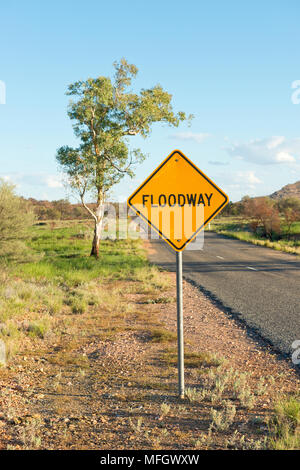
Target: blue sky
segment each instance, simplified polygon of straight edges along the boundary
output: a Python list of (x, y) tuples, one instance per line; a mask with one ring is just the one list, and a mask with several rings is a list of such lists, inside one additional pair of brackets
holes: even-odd
[(27, 197), (52, 200), (67, 197), (69, 192), (63, 187), (55, 158), (56, 149), (63, 145), (76, 145), (71, 123), (66, 112), (68, 100), (65, 94), (68, 84), (80, 79), (112, 74), (112, 62), (124, 57), (139, 68), (135, 89), (150, 87), (159, 83), (172, 94), (175, 109), (196, 115), (191, 127), (182, 125), (177, 129), (156, 125), (147, 141), (135, 136), (130, 143), (143, 149), (150, 157), (137, 169), (135, 180), (124, 179), (113, 191), (113, 198), (124, 200), (173, 149), (179, 148), (228, 194), (234, 201), (246, 194), (255, 195), (269, 194), (284, 185), (300, 180), (300, 104), (296, 104), (300, 99), (300, 81), (300, 66), (299, 55), (300, 33), (299, 23), (300, 5), (299, 0), (266, 0), (260, 1), (218, 0), (156, 1), (100, 1), (54, 0), (50, 2), (13, 0), (0, 5), (0, 104), (6, 84), (6, 103), (0, 105), (0, 176), (16, 183), (18, 193)]

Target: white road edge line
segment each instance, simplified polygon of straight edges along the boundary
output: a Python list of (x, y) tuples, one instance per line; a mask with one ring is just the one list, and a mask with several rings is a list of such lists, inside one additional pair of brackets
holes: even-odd
[(247, 270), (248, 269), (252, 270), (257, 271), (257, 269), (252, 267), (247, 266)]
[(224, 260), (225, 259), (221, 256), (217, 256), (219, 255), (215, 256), (220, 259)]

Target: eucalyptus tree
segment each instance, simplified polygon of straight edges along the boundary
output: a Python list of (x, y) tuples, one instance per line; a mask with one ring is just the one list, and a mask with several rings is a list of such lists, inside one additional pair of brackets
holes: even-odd
[[(79, 195), (82, 204), (94, 220), (94, 234), (91, 255), (98, 257), (104, 211), (104, 203), (108, 191), (126, 175), (134, 176), (133, 167), (144, 160), (145, 156), (139, 148), (130, 149), (130, 139), (138, 135), (144, 138), (149, 136), (153, 123), (158, 122), (177, 127), (181, 121), (190, 120), (192, 116), (188, 116), (183, 112), (174, 113), (172, 103), (172, 95), (167, 92), (159, 85), (134, 93), (131, 88), (132, 80), (136, 77), (138, 70), (136, 66), (128, 63), (124, 58), (113, 64), (115, 71), (113, 78), (103, 76), (75, 82), (68, 87), (67, 95), (71, 96), (68, 110), (68, 114), (73, 123), (74, 132), (80, 143), (76, 149), (65, 145), (57, 150), (56, 158), (62, 170), (66, 174), (68, 183)], [(94, 211), (86, 201), (87, 194), (94, 194), (96, 204)]]

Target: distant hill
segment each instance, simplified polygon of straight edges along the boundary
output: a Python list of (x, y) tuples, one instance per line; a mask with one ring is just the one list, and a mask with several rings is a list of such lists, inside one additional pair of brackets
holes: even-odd
[(276, 191), (269, 196), (271, 199), (278, 200), (285, 198), (299, 198), (300, 200), (300, 181), (298, 181), (293, 184), (289, 184), (280, 189), (281, 190)]

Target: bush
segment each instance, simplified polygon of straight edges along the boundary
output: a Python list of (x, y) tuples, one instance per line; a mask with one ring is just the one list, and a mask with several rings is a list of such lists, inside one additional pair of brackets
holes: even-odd
[(275, 412), (270, 424), (270, 429), (272, 437), (271, 440), (271, 448), (277, 450), (299, 450), (300, 446), (300, 400), (299, 396), (285, 398), (279, 401), (275, 406)]
[(279, 211), (275, 204), (270, 199), (266, 198), (259, 198), (251, 199), (249, 198), (244, 201), (243, 207), (244, 211), (244, 215), (250, 219), (250, 229), (257, 235), (261, 235), (266, 238), (272, 241), (280, 236), (281, 232), (281, 223)]
[(40, 320), (42, 321), (31, 322), (29, 325), (27, 330), (29, 335), (32, 337), (37, 337), (43, 339), (44, 339), (45, 335), (48, 330), (48, 322), (45, 320)]
[(74, 297), (71, 302), (71, 307), (72, 313), (77, 314), (84, 314), (87, 309), (87, 302), (82, 298)]
[(285, 225), (285, 235), (289, 241), (291, 237), (291, 233), (292, 225), (296, 222), (300, 221), (300, 199), (296, 198), (284, 198), (277, 202), (277, 206), (284, 219)]
[(34, 221), (34, 215), (26, 201), (16, 195), (12, 184), (5, 182), (0, 179), (0, 257), (8, 257), (16, 259), (25, 258), (28, 254), (28, 249), (23, 242), (28, 238), (28, 230)]

